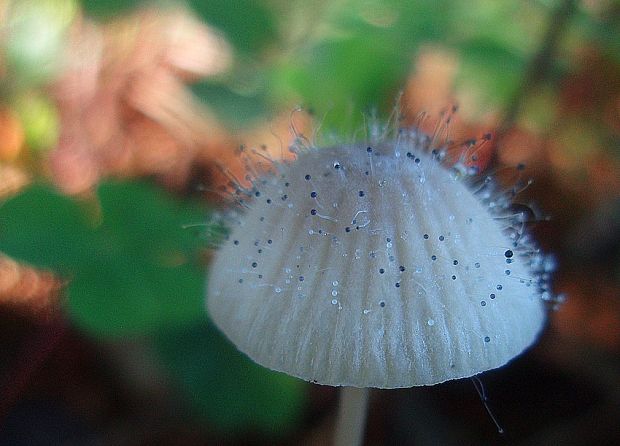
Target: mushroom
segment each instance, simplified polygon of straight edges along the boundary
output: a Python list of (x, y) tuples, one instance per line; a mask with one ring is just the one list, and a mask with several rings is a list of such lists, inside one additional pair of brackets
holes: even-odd
[(251, 196), (211, 265), (208, 289), (208, 310), (217, 327), (243, 352), (262, 366), (319, 384), (343, 387), (335, 444), (357, 444), (361, 443), (369, 388), (390, 389), (434, 384), (474, 375), (504, 365), (534, 342), (544, 325), (549, 263), (523, 231), (524, 218), (510, 210), (510, 194), (498, 193), (488, 179), (477, 182), (462, 162), (448, 167), (443, 149), (432, 146), (433, 140), (416, 129), (400, 130), (394, 139), (369, 145), (351, 144), (322, 149), (303, 148), (292, 163), (274, 163), (274, 171), (252, 180), (253, 188), (244, 192)]

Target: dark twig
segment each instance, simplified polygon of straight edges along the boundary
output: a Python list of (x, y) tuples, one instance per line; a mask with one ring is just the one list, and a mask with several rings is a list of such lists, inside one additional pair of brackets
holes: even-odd
[[(503, 119), (498, 127), (496, 139), (496, 145), (515, 124), (524, 103), (527, 98), (538, 85), (546, 80), (551, 70), (556, 57), (559, 45), (566, 31), (571, 18), (577, 9), (577, 0), (563, 0), (549, 16), (547, 30), (542, 40), (540, 48), (531, 60), (520, 85), (506, 109)], [(493, 151), (494, 155), (497, 158), (497, 151)], [(493, 163), (497, 162), (494, 158)]]

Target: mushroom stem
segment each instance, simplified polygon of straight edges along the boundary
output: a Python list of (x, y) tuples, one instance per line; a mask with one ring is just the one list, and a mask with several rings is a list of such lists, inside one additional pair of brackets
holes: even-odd
[(340, 394), (340, 402), (336, 428), (334, 446), (360, 446), (363, 441), (369, 393), (369, 388), (346, 387), (342, 387)]

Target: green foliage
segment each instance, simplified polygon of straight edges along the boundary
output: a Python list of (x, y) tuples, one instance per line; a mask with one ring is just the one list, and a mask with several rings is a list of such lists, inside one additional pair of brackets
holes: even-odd
[(192, 91), (211, 108), (212, 108), (220, 119), (232, 128), (243, 128), (253, 121), (265, 116), (269, 113), (269, 109), (266, 96), (264, 92), (244, 94), (234, 91), (228, 86), (224, 84), (206, 81), (195, 84), (191, 86)]
[[(293, 90), (304, 98), (304, 105), (317, 113), (320, 117), (324, 117), (325, 130), (335, 129), (345, 133), (350, 133), (358, 128), (363, 118), (362, 112), (385, 104), (387, 98), (395, 98), (397, 79), (402, 78), (408, 68), (402, 56), (396, 53), (382, 50), (384, 43), (378, 38), (364, 45), (360, 36), (348, 39), (326, 42), (310, 50), (297, 61), (292, 61), (275, 72), (273, 82), (274, 88), (280, 85)], [(391, 99), (385, 108), (392, 106)]]
[[(390, 113), (398, 91), (404, 88), (417, 53), (426, 44), (438, 44), (454, 51), (461, 63), (457, 81), (466, 89), (474, 93), (481, 107), (505, 106), (519, 86), (526, 64), (537, 47), (549, 8), (539, 3), (521, 5), (480, 0), (474, 1), (423, 0), (412, 2), (393, 0), (280, 1), (222, 0), (209, 1), (191, 0), (187, 2), (204, 22), (219, 29), (227, 38), (235, 50), (236, 66), (228, 76), (199, 83), (193, 87), (194, 93), (207, 104), (232, 128), (239, 128), (259, 118), (268, 117), (271, 111), (299, 103), (321, 120), (324, 135), (334, 133), (348, 137), (362, 128), (365, 113), (378, 111), (381, 116)], [(99, 8), (111, 10), (120, 2), (83, 0), (88, 12)]]
[(189, 3), (194, 11), (207, 23), (217, 28), (224, 33), (229, 41), (235, 48), (239, 52), (246, 55), (255, 54), (269, 43), (274, 41), (276, 36), (273, 11), (269, 10), (264, 1), (248, 0), (190, 0)]
[(145, 3), (144, 1), (136, 0), (80, 0), (82, 7), (87, 15), (94, 18), (101, 19), (109, 19), (136, 8), (140, 5)]
[[(199, 246), (206, 244), (199, 236), (208, 229), (199, 226), (193, 230), (182, 229), (184, 224), (201, 223), (206, 217), (204, 210), (196, 204), (170, 197), (149, 183), (106, 183), (99, 187), (96, 197), (90, 200), (74, 200), (61, 195), (45, 184), (34, 185), (0, 206), (0, 250), (16, 258), (61, 272), (68, 280), (68, 312), (73, 321), (91, 334), (104, 337), (147, 335), (154, 340), (163, 363), (192, 402), (197, 412), (223, 431), (253, 428), (271, 434), (281, 433), (291, 429), (299, 417), (304, 397), (304, 384), (300, 381), (258, 366), (240, 353), (205, 319), (204, 299), (205, 275), (196, 260)], [(212, 227), (217, 233), (222, 228)]]
[(245, 429), (256, 429), (272, 435), (285, 433), (293, 427), (300, 417), (304, 399), (306, 386), (304, 382), (281, 373), (273, 372), (256, 364), (240, 353), (225, 339), (215, 327), (205, 321), (183, 331), (161, 333), (156, 340), (156, 345), (162, 360), (178, 383), (181, 390), (193, 404), (198, 414), (203, 416), (221, 429), (228, 431), (237, 431)]
[(301, 31), (292, 30), (284, 37), (287, 48), (286, 56), (271, 68), (270, 86), (268, 90), (281, 100), (293, 96), (301, 97), (306, 107), (314, 111), (322, 121), (324, 130), (350, 135), (361, 127), (364, 117), (363, 112), (378, 110), (384, 114), (389, 114), (398, 91), (404, 87), (405, 78), (411, 67), (417, 47), (424, 39), (443, 33), (446, 14), (437, 14), (442, 2), (421, 1), (414, 5), (404, 2), (364, 2), (355, 1), (325, 2), (318, 6), (298, 1), (291, 8), (301, 9), (297, 18), (295, 9), (288, 11), (289, 16), (282, 20), (293, 22), (291, 26), (299, 25)]
[(523, 77), (527, 61), (525, 57), (511, 48), (491, 38), (477, 38), (462, 43), (460, 47), (463, 58), (463, 65), (460, 71), (459, 81), (477, 89), (479, 94), (487, 103), (506, 104), (513, 96), (519, 86), (519, 82)]
[(101, 185), (97, 192), (97, 198), (90, 201), (75, 201), (57, 193), (48, 186), (37, 184), (0, 206), (0, 251), (35, 265), (57, 270), (68, 279), (68, 310), (74, 321), (88, 331), (97, 335), (108, 336), (153, 332), (168, 326), (179, 326), (200, 319), (204, 312), (204, 276), (195, 259), (197, 248), (202, 244), (195, 231), (183, 229), (181, 225), (204, 221), (206, 216), (200, 206), (168, 197), (149, 183), (110, 183)]
[(574, 39), (578, 42), (588, 41), (595, 45), (600, 49), (602, 53), (607, 55), (620, 64), (620, 6), (616, 5), (614, 13), (599, 17), (588, 14), (580, 9), (576, 15), (574, 21), (575, 25), (573, 28)]

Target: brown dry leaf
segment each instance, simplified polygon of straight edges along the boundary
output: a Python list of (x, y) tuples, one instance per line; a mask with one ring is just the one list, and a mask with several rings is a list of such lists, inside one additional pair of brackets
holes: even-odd
[(182, 9), (162, 11), (146, 10), (124, 19), (99, 27), (84, 20), (75, 22), (67, 50), (67, 68), (52, 90), (58, 105), (61, 122), (61, 132), (58, 146), (50, 155), (50, 170), (55, 181), (64, 192), (71, 194), (84, 193), (93, 187), (102, 176), (162, 175), (171, 186), (180, 187), (187, 181), (191, 164), (198, 154), (229, 143), (230, 136), (204, 106), (198, 105), (184, 83), (188, 80), (218, 74), (228, 69), (232, 61), (232, 53), (224, 39)]
[(23, 170), (11, 165), (0, 165), (0, 200), (8, 198), (13, 195), (18, 193), (24, 187), (29, 184), (30, 180), (29, 176)]
[(62, 282), (50, 272), (36, 269), (21, 264), (4, 255), (0, 254), (0, 305), (31, 313), (38, 313), (53, 310), (58, 303), (61, 294)]

